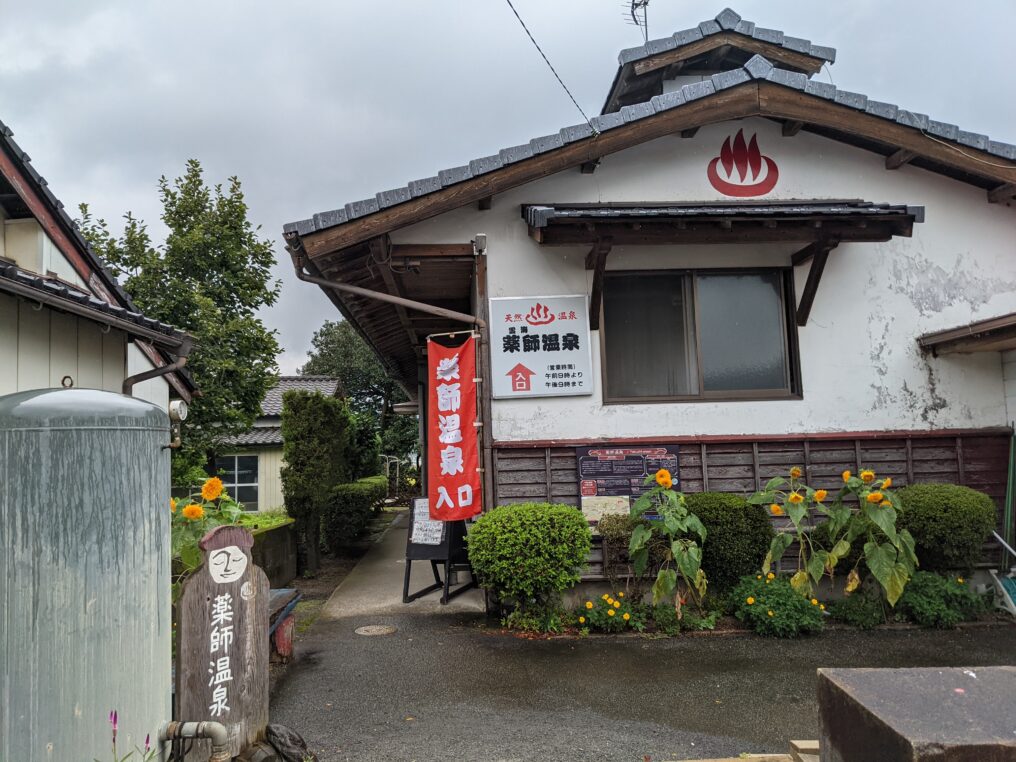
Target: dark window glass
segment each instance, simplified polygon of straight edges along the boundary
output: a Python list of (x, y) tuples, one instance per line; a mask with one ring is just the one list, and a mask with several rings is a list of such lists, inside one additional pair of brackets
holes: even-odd
[(235, 455), (218, 457), (215, 461), (215, 472), (222, 479), (227, 493), (247, 510), (258, 510), (258, 455)]

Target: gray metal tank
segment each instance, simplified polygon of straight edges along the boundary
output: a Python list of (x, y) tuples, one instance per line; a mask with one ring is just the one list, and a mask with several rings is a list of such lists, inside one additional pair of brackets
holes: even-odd
[(108, 392), (83, 389), (34, 390), (0, 397), (0, 762), (86, 762), (111, 760), (110, 711), (119, 712), (118, 754), (143, 746), (148, 733), (155, 749), (160, 726), (171, 718), (170, 510), (169, 419), (165, 412), (148, 402)]

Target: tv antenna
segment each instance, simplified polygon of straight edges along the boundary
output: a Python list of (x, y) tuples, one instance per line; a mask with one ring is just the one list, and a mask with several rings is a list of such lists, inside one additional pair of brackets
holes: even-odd
[(627, 23), (637, 26), (641, 29), (644, 42), (648, 42), (648, 29), (647, 10), (650, 0), (626, 0), (625, 7), (627, 12), (625, 18)]

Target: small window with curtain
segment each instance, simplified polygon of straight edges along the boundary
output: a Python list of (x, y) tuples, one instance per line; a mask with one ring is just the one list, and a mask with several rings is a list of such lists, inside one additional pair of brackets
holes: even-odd
[(791, 310), (793, 302), (789, 269), (763, 270), (606, 272), (603, 291), (603, 351), (605, 398), (606, 402), (789, 398), (799, 395), (795, 331)]
[(258, 455), (234, 455), (218, 456), (215, 460), (215, 472), (222, 480), (225, 489), (232, 498), (242, 505), (245, 510), (252, 511), (258, 510)]

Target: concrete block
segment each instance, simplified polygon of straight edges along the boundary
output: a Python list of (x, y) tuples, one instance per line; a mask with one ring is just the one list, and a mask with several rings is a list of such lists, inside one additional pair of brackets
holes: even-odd
[(1016, 666), (999, 667), (890, 669), (819, 669), (818, 691), (821, 762), (874, 762), (896, 760), (912, 762), (1014, 762), (1016, 755)]

